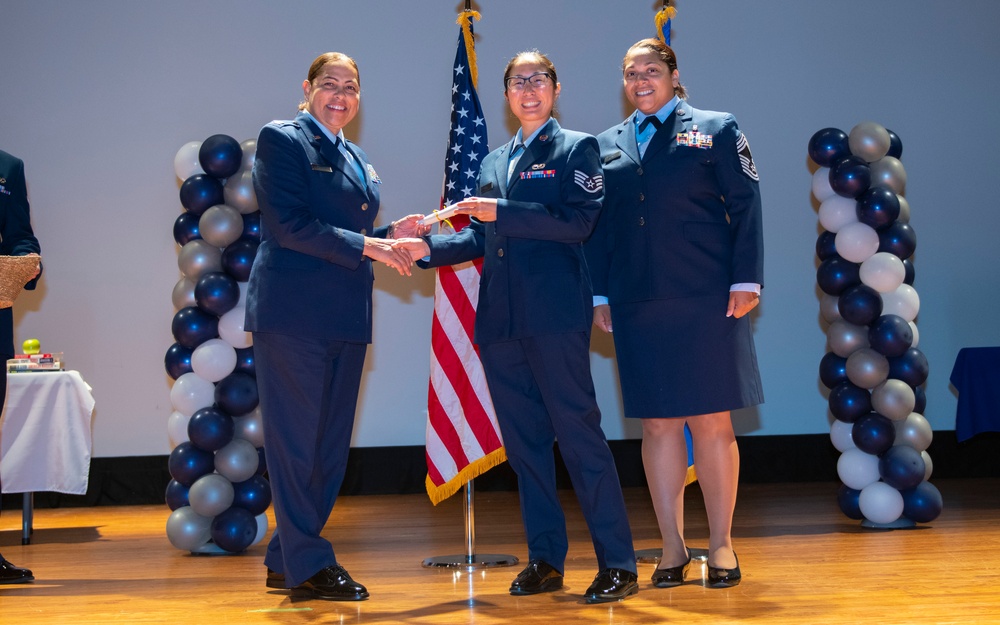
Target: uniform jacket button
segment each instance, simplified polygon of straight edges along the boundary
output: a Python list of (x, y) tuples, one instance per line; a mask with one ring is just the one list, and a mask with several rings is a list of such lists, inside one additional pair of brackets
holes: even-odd
[(645, 222), (644, 217), (640, 217), (639, 220), (639, 224), (640, 226), (644, 226)]
[(501, 247), (497, 252), (498, 257), (503, 257), (504, 253), (503, 249)]
[(363, 203), (361, 206), (361, 210), (365, 211), (368, 209), (368, 205), (367, 203)]
[(360, 234), (365, 235), (367, 235), (367, 230), (366, 228), (362, 228), (360, 231)]
[(644, 195), (645, 194), (641, 193), (639, 195), (639, 201), (641, 202), (645, 200)]

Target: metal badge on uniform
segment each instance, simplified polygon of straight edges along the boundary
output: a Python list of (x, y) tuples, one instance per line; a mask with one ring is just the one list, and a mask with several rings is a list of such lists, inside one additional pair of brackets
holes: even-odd
[(748, 141), (741, 131), (740, 135), (735, 145), (737, 150), (742, 170), (745, 175), (753, 181), (759, 182), (759, 177), (753, 160)]
[(622, 153), (619, 149), (613, 152), (602, 157), (602, 163), (607, 164), (622, 157)]
[(548, 170), (541, 170), (521, 172), (519, 177), (523, 180), (526, 179), (554, 178), (556, 174), (556, 169), (550, 169)]
[(677, 145), (693, 147), (701, 149), (710, 149), (713, 144), (713, 136), (698, 132), (695, 127), (692, 132), (682, 133), (677, 133)]
[(546, 164), (544, 163), (541, 163), (537, 164), (533, 164), (531, 167), (532, 170), (539, 170), (544, 169)]
[(599, 173), (591, 176), (580, 170), (574, 170), (574, 182), (589, 193), (597, 193), (603, 189), (603, 175)]
[(538, 137), (538, 139), (541, 141), (547, 141), (549, 138), (549, 136), (545, 134), (543, 134)]
[(369, 176), (372, 181), (377, 184), (381, 184), (381, 181), (376, 172), (371, 164), (366, 164), (367, 171)]
[(321, 165), (313, 163), (310, 168), (314, 171), (316, 171), (328, 173), (332, 173), (333, 171), (332, 167), (328, 166)]
[(481, 193), (485, 193), (491, 191), (494, 187), (493, 183), (491, 182), (485, 183), (487, 184), (481, 186), (479, 192)]

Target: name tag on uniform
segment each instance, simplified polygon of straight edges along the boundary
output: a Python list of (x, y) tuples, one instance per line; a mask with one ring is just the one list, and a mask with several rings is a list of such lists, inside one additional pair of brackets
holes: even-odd
[(520, 177), (522, 180), (527, 179), (550, 178), (554, 178), (556, 174), (556, 169), (547, 169), (549, 170), (529, 171), (521, 172)]
[(491, 191), (494, 187), (493, 183), (492, 182), (488, 182), (488, 183), (482, 186), (481, 187), (479, 191), (481, 193), (485, 193)]
[(317, 164), (311, 164), (311, 169), (314, 171), (324, 172), (328, 173), (332, 173), (333, 171), (332, 167), (328, 166), (325, 166)]

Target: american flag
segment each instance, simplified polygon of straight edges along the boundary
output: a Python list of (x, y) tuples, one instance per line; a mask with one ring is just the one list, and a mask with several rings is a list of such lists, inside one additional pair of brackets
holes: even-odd
[[(431, 336), (432, 347), (428, 401), (428, 422), (426, 432), (426, 454), (428, 470), (426, 489), (431, 500), (435, 505), (455, 493), (467, 482), (506, 459), (494, 410), (477, 350), (472, 340), (482, 264), (481, 260), (437, 269), (434, 312)], [(458, 16), (461, 29), (453, 71), (451, 121), (446, 157), (442, 207), (476, 194), (480, 164), (488, 152), (487, 130), (476, 88), (476, 67), (472, 33), (472, 18), (479, 19), (478, 12), (466, 11)], [(441, 223), (442, 232), (458, 231), (469, 224), (468, 216), (462, 215)]]

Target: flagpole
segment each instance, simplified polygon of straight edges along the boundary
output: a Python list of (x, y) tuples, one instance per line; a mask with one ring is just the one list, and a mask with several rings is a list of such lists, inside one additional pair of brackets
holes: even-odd
[(475, 570), (485, 568), (511, 566), (520, 562), (516, 556), (505, 554), (475, 554), (474, 480), (471, 479), (464, 485), (465, 502), (466, 554), (459, 554), (433, 557), (425, 559), (421, 565), (427, 568), (463, 568), (467, 570)]

